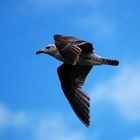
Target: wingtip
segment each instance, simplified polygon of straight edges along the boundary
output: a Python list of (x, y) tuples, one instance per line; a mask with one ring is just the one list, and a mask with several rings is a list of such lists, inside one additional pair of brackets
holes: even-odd
[(90, 122), (84, 125), (87, 127), (88, 129), (90, 126)]
[(81, 120), (83, 119), (78, 117), (80, 120), (84, 125), (85, 126), (88, 128), (90, 127), (90, 120)]

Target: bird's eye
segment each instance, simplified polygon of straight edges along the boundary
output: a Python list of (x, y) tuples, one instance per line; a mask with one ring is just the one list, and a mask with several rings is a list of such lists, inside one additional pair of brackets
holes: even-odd
[(50, 46), (47, 46), (46, 49), (50, 49)]

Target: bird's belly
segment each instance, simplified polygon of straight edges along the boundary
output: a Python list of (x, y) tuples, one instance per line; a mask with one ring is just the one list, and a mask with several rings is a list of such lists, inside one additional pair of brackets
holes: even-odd
[(91, 66), (95, 65), (99, 65), (103, 64), (99, 61), (100, 59), (100, 57), (95, 55), (96, 54), (90, 54), (86, 55), (81, 55), (78, 60), (77, 65), (87, 65)]
[(81, 55), (78, 60), (77, 65), (87, 65), (92, 66), (93, 65), (93, 61), (90, 55)]
[(87, 59), (79, 58), (79, 61), (78, 59), (77, 65), (89, 65), (89, 66), (93, 65), (93, 63), (91, 59)]

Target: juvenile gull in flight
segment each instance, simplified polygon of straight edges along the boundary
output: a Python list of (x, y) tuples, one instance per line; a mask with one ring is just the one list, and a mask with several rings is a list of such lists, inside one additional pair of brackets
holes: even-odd
[(90, 124), (90, 98), (82, 91), (82, 87), (84, 84), (87, 76), (90, 71), (94, 65), (101, 65), (103, 64), (115, 66), (119, 65), (119, 61), (115, 60), (108, 59), (98, 56), (94, 53), (94, 49), (92, 43), (70, 36), (55, 34), (54, 37), (55, 42), (56, 43), (47, 45), (46, 47), (41, 50), (36, 52), (36, 54), (48, 54), (63, 62), (64, 62), (57, 70), (58, 75), (60, 80), (62, 89), (71, 106), (78, 117), (88, 128)]

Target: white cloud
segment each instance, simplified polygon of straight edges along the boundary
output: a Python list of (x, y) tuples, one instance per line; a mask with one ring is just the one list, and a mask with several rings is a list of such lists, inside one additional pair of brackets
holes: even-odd
[[(2, 104), (0, 104), (0, 135), (7, 135), (6, 131), (9, 130), (9, 129), (18, 134), (17, 131), (21, 133), (19, 133), (20, 140), (24, 139), (29, 140), (27, 139), (34, 140), (58, 140), (86, 140), (85, 135), (85, 134), (82, 130), (76, 131), (74, 131), (67, 126), (69, 125), (64, 123), (64, 118), (60, 117), (62, 116), (56, 113), (51, 113), (47, 114), (46, 112), (42, 112), (36, 111), (37, 112), (14, 111), (8, 108)], [(28, 132), (29, 137), (26, 135), (23, 137), (20, 136), (23, 133)]]
[(19, 129), (19, 128), (23, 128), (27, 121), (26, 118), (27, 120), (25, 112), (21, 111), (23, 112), (12, 112), (4, 106), (5, 105), (0, 104), (0, 129), (10, 127), (15, 127)]
[(54, 117), (51, 117), (51, 119), (45, 119), (45, 118), (41, 120), (36, 132), (37, 132), (36, 135), (37, 140), (44, 140), (49, 139), (54, 140), (58, 139), (56, 140), (85, 140), (84, 132), (70, 132), (72, 131), (68, 129), (61, 118), (58, 115)]
[(104, 83), (102, 83), (94, 88), (90, 93), (94, 93), (95, 93), (94, 95), (92, 94), (94, 99), (94, 101), (99, 102), (103, 102), (103, 101), (112, 103), (112, 104), (116, 106), (120, 114), (126, 119), (130, 121), (136, 121), (140, 122), (140, 82), (140, 73), (139, 68), (140, 70), (140, 65), (133, 64), (129, 67), (126, 67), (122, 68), (118, 74), (111, 79), (107, 81)]
[(135, 137), (131, 140), (140, 140), (140, 137)]

